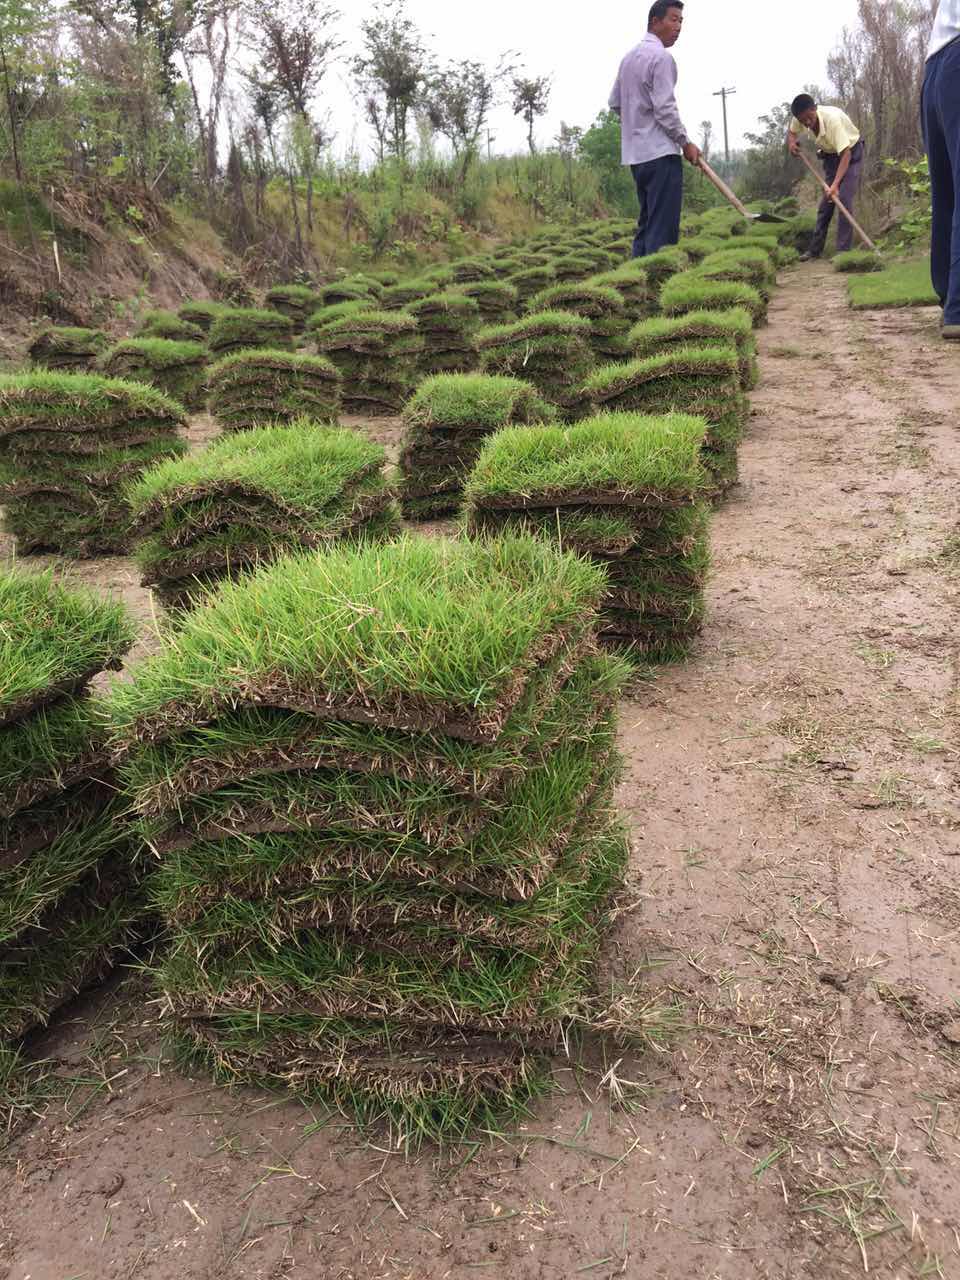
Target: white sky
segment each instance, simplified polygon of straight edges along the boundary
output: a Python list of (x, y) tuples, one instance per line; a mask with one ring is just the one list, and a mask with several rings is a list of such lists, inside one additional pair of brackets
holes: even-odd
[[(543, 144), (552, 141), (561, 121), (587, 127), (604, 107), (622, 55), (643, 37), (649, 4), (609, 0), (478, 0), (468, 5), (451, 0), (408, 0), (408, 11), (440, 59), (467, 57), (493, 63), (502, 52), (515, 49), (530, 75), (552, 74), (553, 86), (549, 115), (538, 124), (537, 137)], [(722, 147), (722, 105), (711, 93), (725, 86), (738, 89), (728, 104), (732, 148), (743, 144), (743, 136), (775, 102), (787, 100), (809, 83), (826, 84), (826, 60), (845, 25), (855, 26), (857, 0), (808, 0), (798, 8), (780, 0), (752, 5), (703, 0), (686, 0), (684, 32), (673, 51), (679, 67), (678, 100), (686, 128), (698, 139), (701, 120), (714, 120), (714, 151)], [(323, 98), (337, 136), (334, 149), (342, 153), (352, 142), (351, 120), (357, 116), (348, 71), (342, 64), (333, 71)], [(507, 155), (525, 147), (525, 126), (502, 107), (492, 116), (493, 152)], [(372, 10), (374, 0), (341, 0), (347, 57), (359, 47), (359, 21)], [(367, 147), (367, 131), (357, 123), (355, 141)]]

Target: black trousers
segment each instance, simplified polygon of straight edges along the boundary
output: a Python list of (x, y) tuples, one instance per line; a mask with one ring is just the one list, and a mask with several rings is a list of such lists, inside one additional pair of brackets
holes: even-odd
[(678, 244), (683, 192), (682, 158), (678, 155), (667, 155), (648, 162), (631, 166), (640, 205), (640, 214), (634, 239), (632, 257), (637, 258), (656, 252), (665, 246)]

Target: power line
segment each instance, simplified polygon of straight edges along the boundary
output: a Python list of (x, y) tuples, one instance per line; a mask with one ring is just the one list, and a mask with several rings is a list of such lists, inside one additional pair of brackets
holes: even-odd
[(728, 129), (727, 108), (727, 97), (736, 94), (736, 88), (723, 88), (719, 91), (716, 91), (712, 96), (721, 96), (723, 105), (723, 116), (724, 136), (725, 158), (727, 164), (729, 164), (730, 158)]

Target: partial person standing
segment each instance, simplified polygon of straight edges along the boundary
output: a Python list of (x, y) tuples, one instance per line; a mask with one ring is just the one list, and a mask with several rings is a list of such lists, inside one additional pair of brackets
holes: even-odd
[[(852, 215), (860, 184), (864, 154), (864, 146), (859, 130), (846, 113), (838, 107), (818, 105), (809, 94), (799, 94), (791, 104), (792, 118), (788, 127), (787, 144), (792, 156), (799, 152), (799, 135), (812, 136), (822, 161), (825, 179), (829, 189), (821, 201), (813, 238), (803, 260), (819, 258), (823, 253), (835, 207), (834, 200), (837, 196)], [(840, 213), (837, 234), (837, 251), (842, 252), (852, 249), (854, 227), (844, 215)]]
[(633, 244), (633, 258), (647, 255), (679, 241), (683, 191), (682, 156), (695, 166), (699, 164), (701, 150), (689, 140), (678, 110), (675, 94), (677, 67), (669, 51), (681, 35), (684, 5), (680, 0), (657, 0), (649, 11), (647, 36), (623, 58), (608, 104), (620, 118), (622, 163), (632, 169), (641, 211)]
[(929, 167), (932, 200), (931, 265), (932, 284), (943, 306), (942, 337), (951, 340), (960, 340), (960, 0), (940, 0), (928, 52), (921, 102), (922, 129)]

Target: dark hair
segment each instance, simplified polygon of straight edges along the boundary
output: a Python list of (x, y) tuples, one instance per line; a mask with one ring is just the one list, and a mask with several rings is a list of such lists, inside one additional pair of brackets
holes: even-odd
[(816, 102), (808, 93), (802, 93), (793, 99), (791, 106), (791, 110), (792, 114), (795, 118), (799, 118), (800, 114), (811, 109), (816, 109)]
[(648, 30), (655, 20), (662, 21), (671, 9), (677, 9), (682, 11), (684, 7), (683, 0), (657, 0), (650, 9), (648, 16)]

